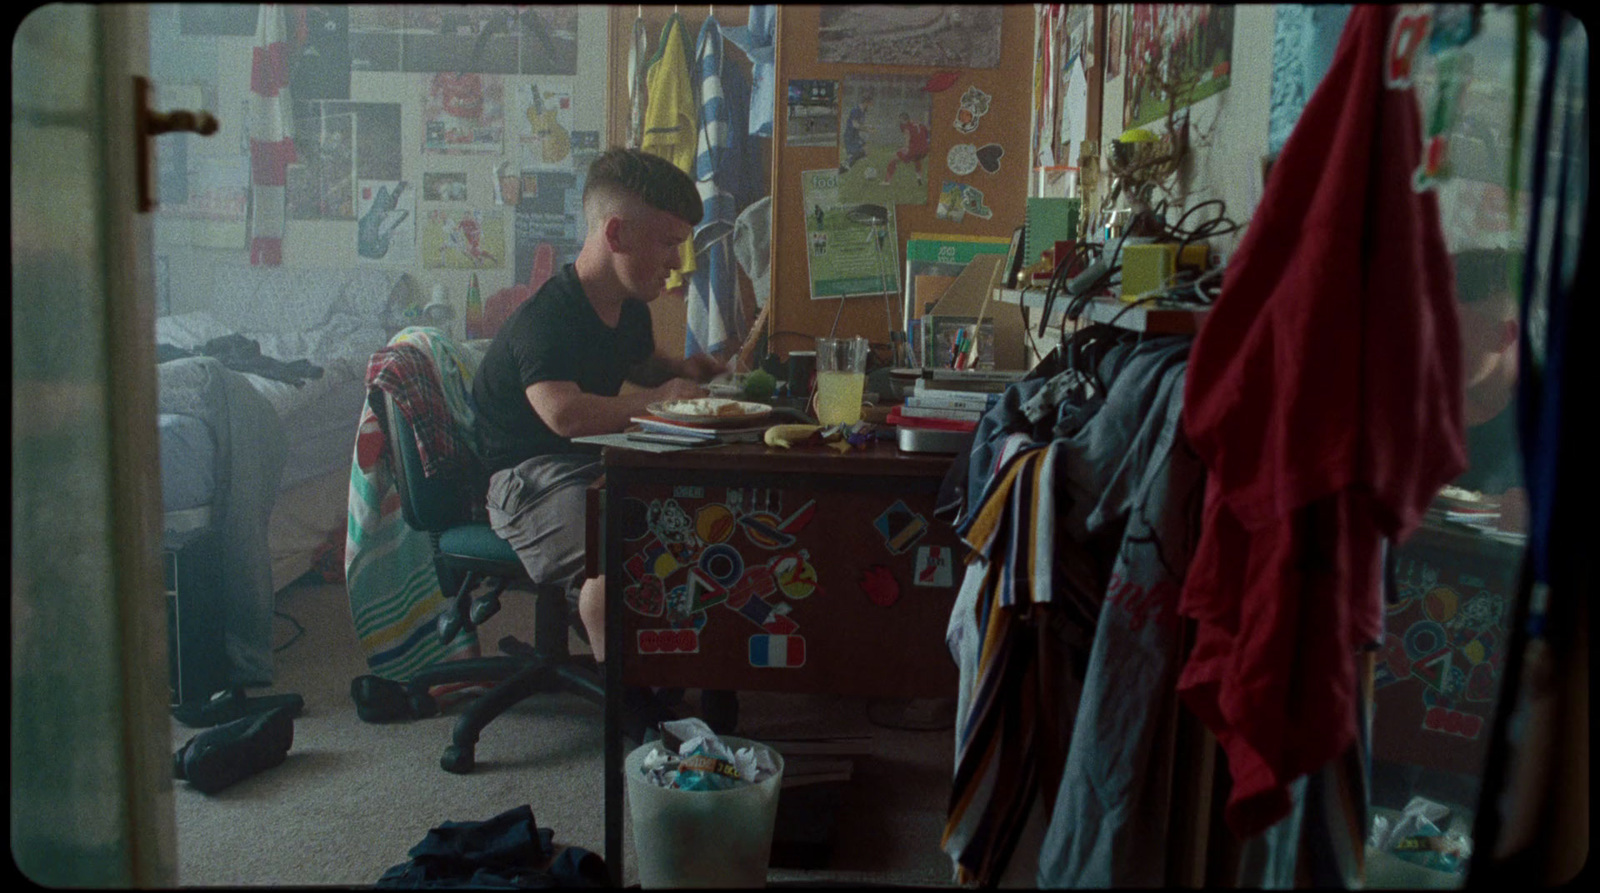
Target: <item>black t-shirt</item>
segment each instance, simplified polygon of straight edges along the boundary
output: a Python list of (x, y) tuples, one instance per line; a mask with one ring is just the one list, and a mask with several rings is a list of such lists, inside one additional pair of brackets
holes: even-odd
[(1494, 417), (1477, 426), (1470, 426), (1465, 430), (1469, 467), (1453, 484), (1458, 487), (1491, 495), (1500, 495), (1510, 488), (1522, 486), (1522, 478), (1514, 401)]
[(555, 434), (535, 413), (526, 395), (526, 387), (541, 381), (572, 381), (584, 392), (608, 397), (617, 395), (627, 373), (654, 353), (652, 322), (647, 305), (631, 299), (624, 303), (618, 323), (614, 328), (601, 321), (586, 297), (572, 264), (566, 265), (512, 313), (490, 344), (473, 382), (479, 444), (486, 467), (491, 472), (514, 466), (535, 455), (594, 451)]

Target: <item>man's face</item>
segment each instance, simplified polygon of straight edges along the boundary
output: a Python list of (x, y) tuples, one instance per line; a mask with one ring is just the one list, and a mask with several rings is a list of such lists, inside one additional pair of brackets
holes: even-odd
[(681, 245), (692, 235), (693, 227), (687, 222), (673, 214), (646, 206), (630, 214), (626, 212), (618, 218), (622, 228), (619, 252), (621, 263), (619, 267), (620, 278), (632, 297), (640, 301), (651, 302), (661, 295), (671, 273), (682, 266)]

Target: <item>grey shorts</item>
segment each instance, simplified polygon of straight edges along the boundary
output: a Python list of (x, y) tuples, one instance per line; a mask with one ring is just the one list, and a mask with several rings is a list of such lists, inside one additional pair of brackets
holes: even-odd
[(567, 590), (569, 601), (576, 605), (577, 592), (584, 579), (586, 543), (586, 489), (604, 472), (600, 458), (590, 455), (547, 455), (530, 458), (517, 466), (494, 473), (490, 479), (487, 497), (488, 519), (493, 530), (512, 545), (531, 577), (541, 583), (561, 585)]

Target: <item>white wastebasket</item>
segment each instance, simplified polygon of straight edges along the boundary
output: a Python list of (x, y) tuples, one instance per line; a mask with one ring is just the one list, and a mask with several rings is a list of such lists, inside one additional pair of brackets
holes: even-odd
[(624, 769), (641, 888), (704, 887), (765, 887), (783, 769), (782, 756), (763, 744), (734, 736), (721, 736), (717, 739), (735, 751), (750, 746), (769, 754), (778, 771), (757, 784), (743, 784), (724, 791), (687, 791), (658, 787), (640, 772), (645, 756), (655, 750), (666, 750), (658, 741), (636, 748), (625, 758)]

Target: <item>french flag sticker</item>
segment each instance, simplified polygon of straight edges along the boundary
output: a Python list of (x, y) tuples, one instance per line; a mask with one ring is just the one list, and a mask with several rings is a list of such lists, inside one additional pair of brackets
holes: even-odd
[(803, 637), (796, 635), (755, 635), (749, 639), (749, 654), (750, 662), (753, 667), (784, 668), (797, 668), (803, 666), (805, 661), (805, 645)]

